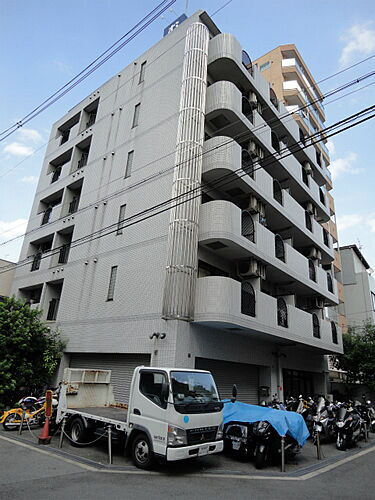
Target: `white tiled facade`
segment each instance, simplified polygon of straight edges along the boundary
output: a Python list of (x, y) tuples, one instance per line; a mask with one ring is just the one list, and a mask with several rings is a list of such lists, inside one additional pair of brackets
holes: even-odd
[[(197, 357), (257, 366), (259, 385), (266, 386), (283, 397), (283, 375), (287, 369), (309, 373), (316, 392), (325, 392), (325, 354), (342, 351), (341, 333), (338, 328), (337, 343), (333, 342), (331, 322), (324, 318), (323, 305), (338, 304), (336, 283), (332, 278), (332, 292), (327, 287), (327, 272), (322, 268), (334, 259), (331, 237), (324, 235), (321, 223), (330, 219), (327, 203), (320, 189), (324, 184), (324, 176), (316, 161), (312, 145), (302, 150), (298, 145), (298, 127), (294, 120), (281, 119), (287, 112), (281, 103), (278, 110), (270, 100), (269, 85), (255, 66), (251, 71), (242, 64), (242, 49), (233, 35), (221, 34), (205, 13), (199, 11), (76, 106), (53, 125), (20, 259), (30, 258), (30, 263), (16, 269), (13, 292), (42, 310), (51, 327), (58, 326), (68, 343), (63, 363), (68, 365), (71, 355), (102, 353), (113, 354), (114, 364), (118, 355), (150, 355), (150, 363), (155, 366), (195, 367)], [(208, 78), (202, 170), (203, 197), (200, 209), (194, 293), (194, 313), (190, 321), (162, 318), (168, 247), (169, 209), (142, 221), (141, 212), (171, 199), (180, 102), (186, 31), (195, 22), (205, 23), (210, 32), (208, 51)], [(244, 299), (238, 266), (251, 258), (265, 266), (265, 280), (254, 275), (245, 279), (253, 288), (255, 296), (255, 316), (241, 313)], [(266, 158), (251, 176), (242, 171), (241, 154), (251, 140), (262, 148)], [(241, 220), (250, 196), (255, 196), (264, 207), (263, 218), (256, 210), (249, 213), (254, 225), (253, 242), (243, 235)], [(255, 92), (259, 105), (252, 113), (252, 123), (243, 112), (243, 95), (248, 96)], [(293, 154), (279, 159), (272, 142), (271, 129), (277, 132), (282, 149), (288, 147)], [(280, 297), (286, 302), (287, 326), (279, 324), (277, 309)], [(134, 224), (118, 232), (119, 208), (125, 205), (125, 219)], [(116, 265), (117, 269), (113, 300), (107, 300), (111, 270)], [(280, 234), (284, 248), (284, 260), (276, 257), (275, 234)], [(308, 161), (312, 169), (308, 185), (302, 180), (302, 165)], [(310, 231), (306, 226), (306, 204), (315, 206)], [(125, 176), (128, 153), (134, 150), (131, 175)], [(317, 316), (320, 336), (313, 336), (312, 312)], [(274, 198), (274, 179), (280, 187), (281, 203)], [(134, 126), (134, 109), (139, 104), (138, 125)], [(144, 62), (144, 80), (139, 82), (139, 71)], [(45, 212), (51, 208), (50, 218), (41, 225)], [(166, 334), (164, 338), (150, 337), (155, 332)], [(315, 281), (310, 278), (311, 263), (315, 271)], [(311, 262), (311, 249), (320, 255)], [(61, 255), (61, 246), (66, 245), (66, 255)], [(222, 176), (226, 176), (226, 186), (221, 186)]]

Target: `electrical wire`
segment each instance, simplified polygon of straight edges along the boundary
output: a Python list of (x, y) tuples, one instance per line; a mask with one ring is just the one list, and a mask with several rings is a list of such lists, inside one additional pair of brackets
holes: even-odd
[[(144, 221), (171, 209), (180, 204), (185, 203), (201, 195), (201, 190), (195, 194), (193, 193), (199, 188), (195, 188), (189, 192), (184, 193), (174, 198), (167, 200), (160, 204), (150, 208), (123, 220), (117, 222), (90, 234), (80, 238), (71, 242), (70, 248), (74, 248), (82, 244), (93, 241), (99, 238), (112, 234), (117, 231), (120, 225), (124, 229)], [(352, 123), (341, 129), (328, 134), (328, 138), (334, 136), (375, 117), (375, 114), (363, 118), (355, 123)], [(4, 266), (0, 272), (2, 274), (9, 271), (29, 264), (35, 255), (32, 255), (14, 265), (8, 266)], [(50, 257), (60, 252), (62, 246), (53, 249), (40, 256), (40, 260)], [(303, 146), (303, 149), (323, 140), (320, 138), (308, 145)], [(159, 208), (162, 209), (155, 213), (147, 213)], [(190, 192), (194, 194), (186, 200), (186, 195), (190, 194)], [(185, 198), (176, 203), (172, 203), (179, 198)], [(143, 215), (143, 219), (135, 220), (131, 220), (139, 217)], [(346, 123), (353, 119), (353, 117), (348, 117)], [(245, 172), (237, 177), (241, 177), (248, 174)], [(294, 152), (289, 152), (286, 156), (290, 156)], [(362, 111), (368, 114), (368, 109)], [(263, 166), (259, 166), (256, 170), (263, 168)], [(107, 231), (104, 235), (102, 231)], [(341, 123), (346, 121), (342, 119)], [(332, 129), (336, 124), (331, 126)], [(163, 205), (171, 205), (166, 207)], [(360, 112), (355, 115), (359, 115)], [(237, 170), (242, 170), (242, 168)], [(127, 221), (128, 223), (124, 225)]]
[[(135, 184), (131, 185), (126, 188), (122, 189), (111, 195), (106, 196), (101, 200), (97, 200), (89, 205), (78, 210), (74, 213), (79, 213), (86, 210), (88, 208), (90, 208), (101, 201), (107, 200), (119, 195), (126, 191), (146, 182), (154, 179), (160, 175), (162, 175), (177, 167), (174, 165), (166, 169), (165, 170), (152, 175), (145, 179), (142, 179)], [(362, 75), (356, 79), (345, 84), (344, 85), (330, 91), (329, 90), (329, 95), (331, 96), (340, 91), (344, 88), (342, 87), (347, 88), (367, 78), (373, 74), (365, 74), (367, 75)], [(31, 233), (38, 230), (40, 228), (34, 228), (33, 230), (29, 231), (0, 243), (0, 246), (2, 246), (21, 237)], [(152, 164), (168, 157), (175, 154), (175, 150), (151, 162), (138, 168), (137, 172), (143, 168), (152, 165)], [(110, 184), (119, 180), (123, 179), (123, 176), (112, 180), (107, 183), (102, 185), (95, 189), (85, 193), (85, 195), (89, 194), (98, 190)], [(280, 119), (284, 117), (289, 117), (289, 120), (282, 122), (279, 126), (288, 122), (294, 120), (293, 114), (289, 113), (284, 114)], [(254, 128), (251, 132), (257, 132), (262, 128), (268, 127), (268, 122), (262, 125)], [(5, 234), (10, 231), (20, 226), (21, 225), (16, 225), (0, 234)], [(101, 160), (103, 155), (100, 155), (97, 159), (90, 161), (91, 165), (97, 161)], [(67, 216), (63, 216), (50, 223), (53, 224), (65, 218)], [(346, 96), (352, 93), (348, 93), (338, 98), (327, 103), (328, 104)], [(38, 218), (41, 215), (39, 214), (28, 221)], [(123, 144), (120, 144), (116, 149), (116, 150), (122, 147)], [(323, 130), (319, 130), (316, 134), (321, 134)], [(232, 138), (237, 138), (242, 134), (238, 134), (239, 135)], [(224, 128), (218, 131), (219, 133), (227, 127)], [(241, 120), (238, 120), (234, 123), (241, 122)], [(205, 152), (205, 154), (210, 152), (210, 150)], [(361, 88), (367, 87), (369, 85), (362, 87)], [(275, 130), (279, 127), (274, 127)], [(272, 119), (271, 122), (275, 120), (276, 119)], [(375, 82), (368, 84), (371, 85)], [(266, 128), (265, 132), (269, 129)], [(234, 125), (232, 123), (229, 125)], [(308, 107), (309, 105), (305, 106)]]
[[(62, 97), (85, 79), (112, 57), (146, 28), (172, 5), (177, 1), (175, 0), (164, 0), (156, 7), (119, 39), (67, 83), (30, 112), (24, 117), (6, 130), (0, 133), (0, 142), (4, 140), (16, 131), (41, 113)], [(129, 35), (136, 30), (129, 38), (125, 39)], [(117, 47), (116, 47), (123, 39), (124, 41)]]

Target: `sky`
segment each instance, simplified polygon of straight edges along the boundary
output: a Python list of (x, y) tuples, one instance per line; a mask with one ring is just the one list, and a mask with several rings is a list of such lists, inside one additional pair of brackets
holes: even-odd
[[(158, 1), (144, 0), (134, 3), (121, 0), (68, 0), (58, 3), (47, 0), (0, 0), (0, 37), (2, 76), (0, 80), (0, 132), (11, 126), (74, 76), (118, 39), (156, 5)], [(315, 0), (251, 2), (247, 0), (233, 0), (213, 17), (221, 32), (233, 33), (253, 60), (281, 44), (295, 43), (315, 79), (319, 81), (375, 53), (375, 2), (370, 0)], [(189, 15), (201, 8), (211, 15), (229, 0), (177, 0), (172, 8), (86, 80), (40, 115), (0, 144), (0, 258), (17, 261), (31, 208), (52, 124), (76, 104), (162, 38), (164, 28), (185, 11)], [(340, 245), (357, 244), (371, 266), (375, 269), (375, 156), (372, 149), (375, 139), (375, 118), (335, 137), (328, 145), (331, 152), (331, 167)], [(351, 88), (367, 87), (331, 103), (326, 103), (326, 124), (328, 125), (375, 103), (375, 76)], [(322, 83), (320, 87), (324, 93), (375, 69), (374, 58)]]

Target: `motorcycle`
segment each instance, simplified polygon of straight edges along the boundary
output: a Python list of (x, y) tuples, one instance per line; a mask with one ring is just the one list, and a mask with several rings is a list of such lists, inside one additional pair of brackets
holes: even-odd
[(224, 426), (224, 450), (228, 453), (235, 457), (243, 460), (248, 459), (253, 456), (255, 446), (252, 431), (253, 424), (249, 423), (230, 422)]
[(354, 408), (352, 404), (343, 403), (339, 407), (336, 418), (337, 435), (336, 444), (336, 448), (340, 450), (344, 450), (355, 445), (358, 440), (363, 436), (365, 437), (365, 422), (359, 414)]
[[(270, 423), (266, 421), (258, 421), (253, 424), (252, 432), (254, 437), (255, 443), (254, 455), (255, 459), (255, 466), (258, 470), (262, 468), (268, 463), (272, 463), (280, 460), (281, 452), (281, 438)], [(300, 447), (296, 441), (291, 437), (287, 435), (285, 438), (285, 448), (284, 446), (286, 460), (293, 458), (300, 452)]]
[(366, 423), (367, 431), (370, 432), (375, 432), (375, 411), (371, 403), (372, 402), (368, 400), (362, 403), (358, 402), (356, 402), (355, 407), (355, 409)]
[(320, 397), (318, 401), (316, 409), (316, 413), (313, 417), (313, 431), (312, 435), (314, 444), (316, 444), (317, 440), (333, 441), (336, 437), (335, 413), (336, 407), (331, 403), (327, 403), (324, 397)]
[[(22, 422), (27, 425), (37, 425), (41, 427), (44, 425), (45, 419), (45, 412), (46, 406), (45, 401), (45, 397), (37, 398), (30, 396), (28, 396), (23, 398), (11, 409), (4, 412), (0, 419), (0, 423), (2, 423), (4, 429), (7, 431), (15, 430), (19, 428)], [(55, 414), (58, 403), (57, 397), (53, 397), (52, 402), (52, 406), (54, 410), (53, 415)]]

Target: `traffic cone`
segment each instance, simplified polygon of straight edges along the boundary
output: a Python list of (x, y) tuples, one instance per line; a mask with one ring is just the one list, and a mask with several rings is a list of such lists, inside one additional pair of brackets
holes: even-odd
[(45, 417), (45, 422), (42, 429), (40, 434), (38, 438), (38, 443), (41, 444), (49, 444), (51, 440), (51, 436), (49, 436), (49, 417)]

